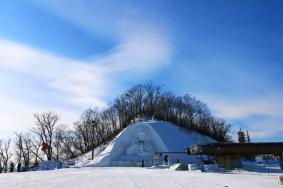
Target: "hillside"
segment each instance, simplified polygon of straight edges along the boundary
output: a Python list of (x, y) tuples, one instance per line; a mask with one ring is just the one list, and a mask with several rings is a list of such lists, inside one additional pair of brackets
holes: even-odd
[[(151, 166), (153, 154), (156, 152), (184, 152), (186, 148), (194, 144), (199, 144), (204, 143), (215, 142), (214, 140), (206, 136), (200, 134), (194, 131), (190, 131), (170, 123), (156, 120), (149, 120), (135, 123), (126, 128), (109, 143), (96, 148), (94, 160), (90, 160), (91, 152), (88, 153), (76, 160), (76, 167), (85, 166), (139, 166), (141, 161), (144, 160), (146, 166)], [(182, 162), (190, 163), (191, 162), (197, 163), (199, 160), (199, 156), (189, 156), (185, 154), (170, 154), (169, 156), (171, 164), (172, 163), (176, 162), (177, 158)], [(163, 157), (162, 155), (159, 160), (162, 164)]]

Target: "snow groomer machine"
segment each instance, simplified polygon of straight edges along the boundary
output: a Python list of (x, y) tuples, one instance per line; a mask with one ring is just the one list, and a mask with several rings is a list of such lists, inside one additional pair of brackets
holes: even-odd
[(261, 143), (218, 143), (200, 144), (194, 145), (187, 149), (187, 155), (208, 155), (213, 156), (217, 159), (219, 166), (227, 169), (242, 168), (242, 157), (248, 156), (265, 155), (269, 154), (279, 157), (280, 166), (283, 171), (283, 142), (263, 142)]

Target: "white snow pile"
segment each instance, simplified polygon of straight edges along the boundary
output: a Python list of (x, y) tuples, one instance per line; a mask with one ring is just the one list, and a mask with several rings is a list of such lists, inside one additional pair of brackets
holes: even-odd
[[(145, 166), (151, 166), (153, 161), (153, 154), (156, 152), (185, 152), (185, 149), (194, 144), (198, 144), (215, 142), (214, 140), (206, 136), (200, 134), (194, 131), (190, 131), (167, 122), (152, 120), (150, 121), (139, 122), (131, 125), (125, 129), (114, 139), (113, 139), (101, 153), (97, 152), (94, 160), (85, 160), (87, 157), (76, 160), (76, 167), (89, 166), (141, 166), (143, 160)], [(181, 163), (195, 163), (199, 162), (199, 156), (189, 156), (185, 154), (169, 154), (169, 161), (173, 164), (178, 158)], [(160, 156), (160, 162), (163, 162), (163, 156)], [(101, 147), (96, 150), (100, 151)]]

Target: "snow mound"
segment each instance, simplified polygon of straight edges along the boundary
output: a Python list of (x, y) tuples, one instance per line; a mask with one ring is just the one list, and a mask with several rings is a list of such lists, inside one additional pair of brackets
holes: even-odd
[[(144, 163), (144, 166), (152, 166), (153, 158), (153, 154), (157, 152), (185, 152), (186, 148), (194, 144), (199, 144), (215, 142), (214, 140), (206, 136), (200, 134), (194, 131), (190, 131), (167, 122), (150, 120), (152, 121), (148, 121), (135, 123), (125, 129), (109, 143), (107, 147), (92, 160), (87, 163), (86, 161), (82, 162), (78, 161), (76, 166), (140, 166)], [(169, 153), (169, 161), (174, 164), (178, 160), (183, 163), (196, 162), (200, 161), (198, 156), (189, 156), (184, 153), (182, 154), (173, 154)], [(164, 154), (159, 159), (162, 164)]]

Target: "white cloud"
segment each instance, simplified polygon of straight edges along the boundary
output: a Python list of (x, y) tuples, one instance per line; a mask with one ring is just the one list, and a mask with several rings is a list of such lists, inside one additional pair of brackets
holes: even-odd
[(60, 115), (60, 119), (59, 123), (71, 125), (74, 122), (78, 120), (80, 114), (76, 111), (71, 109), (57, 108), (52, 107), (52, 105), (44, 104), (37, 106), (33, 104), (18, 100), (13, 97), (8, 96), (0, 94), (1, 113), (0, 118), (0, 138), (10, 138), (14, 136), (12, 133), (22, 131), (28, 131), (34, 124), (34, 120), (33, 113), (41, 112), (46, 111), (52, 111)]
[[(105, 6), (105, 4), (93, 1), (68, 1), (68, 7), (65, 1), (52, 1), (45, 2), (29, 0), (34, 5), (45, 10), (54, 16), (71, 24), (83, 31), (95, 37), (108, 38), (118, 43), (115, 47), (102, 55), (98, 54), (92, 54), (96, 59), (78, 60), (65, 57), (42, 50), (36, 49), (21, 43), (0, 38), (0, 75), (2, 67), (16, 74), (16, 78), (11, 79), (12, 75), (0, 77), (1, 90), (0, 101), (0, 133), (17, 130), (24, 130), (29, 127), (33, 120), (32, 113), (47, 110), (53, 110), (56, 112), (61, 113), (63, 118), (61, 123), (65, 123), (69, 124), (78, 118), (82, 109), (89, 107), (97, 106), (102, 108), (108, 105), (106, 99), (111, 99), (120, 93), (122, 89), (127, 89), (121, 86), (125, 80), (134, 81), (138, 82), (144, 80), (149, 79), (151, 74), (155, 72), (169, 63), (172, 49), (168, 39), (163, 32), (159, 30), (157, 26), (150, 25), (148, 19), (145, 23), (142, 18), (133, 8), (125, 8), (123, 3), (117, 3), (113, 2), (116, 6)], [(22, 75), (31, 78), (27, 80), (37, 79), (36, 83), (31, 83), (28, 85), (38, 84), (42, 87), (35, 86), (31, 88), (25, 88), (21, 83)], [(22, 90), (30, 90), (27, 92), (28, 97), (19, 97)], [(44, 87), (44, 92), (39, 88)], [(36, 97), (36, 102), (32, 99)]]
[(278, 95), (279, 96), (262, 96), (261, 98), (247, 99), (235, 99), (231, 98), (229, 99), (219, 98), (208, 96), (204, 96), (202, 97), (204, 101), (206, 101), (216, 115), (224, 118), (231, 119), (247, 118), (256, 115), (268, 116), (279, 117), (283, 117), (283, 102), (281, 101), (282, 97)]
[(266, 117), (263, 119), (255, 120), (249, 123), (248, 125), (249, 131), (250, 129), (250, 134), (252, 138), (261, 139), (261, 138), (278, 137), (282, 136), (283, 130), (282, 126), (283, 118), (283, 117), (278, 117), (268, 116), (270, 117)]
[(277, 137), (281, 135), (279, 134), (282, 134), (282, 132), (278, 132), (264, 131), (250, 131), (249, 134), (252, 139), (261, 139), (273, 137)]
[[(100, 93), (104, 88), (103, 76), (100, 70), (101, 67), (94, 65), (86, 64), (85, 62), (81, 62), (66, 58), (58, 56), (42, 51), (37, 50), (17, 43), (4, 40), (0, 40), (0, 65), (4, 66), (17, 71), (32, 75), (44, 80), (50, 87), (50, 88), (61, 91), (65, 92), (72, 98), (65, 98), (76, 104), (85, 105), (79, 101), (82, 98), (89, 99), (85, 102), (95, 103), (93, 104), (100, 106), (105, 106), (104, 102), (99, 99)], [(94, 93), (90, 88), (86, 87), (92, 85), (98, 90)]]
[[(11, 129), (6, 127), (12, 124), (13, 130), (23, 126), (28, 127), (32, 121), (32, 113), (49, 109), (61, 112), (73, 121), (74, 117), (78, 118), (79, 114), (78, 108), (82, 109), (92, 106), (97, 106), (102, 108), (107, 106), (106, 98), (114, 98), (120, 91), (120, 85), (123, 80), (140, 81), (140, 77), (144, 80), (147, 76), (168, 64), (170, 60), (171, 50), (170, 45), (166, 39), (159, 33), (152, 28), (151, 30), (136, 32), (140, 34), (127, 37), (121, 37), (121, 43), (108, 53), (91, 61), (78, 60), (72, 59), (33, 48), (26, 45), (4, 39), (0, 39), (0, 67), (19, 73), (17, 79), (21, 80), (21, 74), (34, 79), (38, 79), (38, 81), (47, 86), (46, 90), (51, 91), (55, 94), (56, 99), (60, 104), (52, 105), (48, 105), (48, 101), (34, 102), (30, 99), (26, 101), (19, 97), (20, 93), (5, 91), (11, 88), (5, 85), (7, 80), (0, 79), (1, 89), (3, 90), (1, 96), (1, 117), (0, 121), (6, 126), (0, 126), (0, 131)], [(57, 107), (62, 104), (78, 106), (75, 116), (74, 109), (61, 109)], [(43, 91), (37, 90), (35, 86), (31, 91), (33, 96), (41, 93)], [(13, 119), (13, 109), (19, 113), (18, 117)], [(18, 90), (14, 87), (13, 91)], [(17, 88), (17, 85), (12, 86)], [(55, 96), (48, 96), (51, 98)]]
[(53, 89), (65, 92), (70, 97), (64, 98), (70, 102), (84, 106), (92, 104), (101, 107), (107, 106), (103, 100), (105, 96), (113, 95), (108, 91), (112, 88), (115, 88), (115, 83), (122, 79), (136, 79), (132, 76), (142, 75), (146, 75), (165, 65), (169, 62), (171, 50), (168, 43), (157, 34), (149, 32), (126, 41), (117, 46), (115, 50), (91, 62), (74, 60), (31, 48), (24, 45), (9, 41), (0, 39), (0, 65), (5, 66), (11, 69), (16, 70), (37, 76), (44, 80)]

